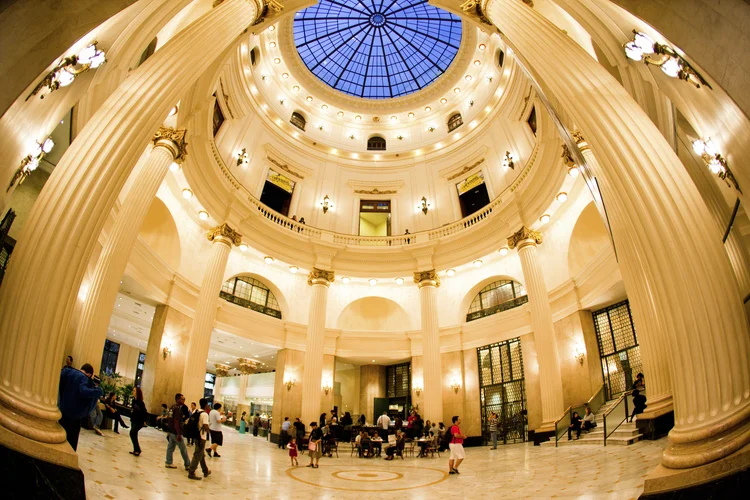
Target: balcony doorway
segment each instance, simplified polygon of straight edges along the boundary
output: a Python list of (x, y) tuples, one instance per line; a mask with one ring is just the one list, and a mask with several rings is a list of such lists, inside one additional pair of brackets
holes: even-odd
[(391, 236), (391, 225), (390, 200), (380, 200), (378, 201), (360, 201), (359, 228), (359, 236)]
[(280, 213), (285, 216), (289, 216), (289, 210), (295, 185), (295, 182), (270, 169), (260, 198), (261, 202), (273, 210)]
[(462, 215), (462, 217), (466, 217), (480, 210), (490, 202), (490, 197), (484, 179), (482, 172), (478, 172), (456, 185), (458, 191), (459, 199)]

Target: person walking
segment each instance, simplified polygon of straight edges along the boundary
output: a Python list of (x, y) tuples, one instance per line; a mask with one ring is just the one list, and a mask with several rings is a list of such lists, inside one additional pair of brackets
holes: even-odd
[(66, 365), (61, 372), (58, 397), (58, 407), (61, 413), (60, 424), (66, 432), (66, 439), (71, 446), (76, 452), (81, 426), (81, 419), (89, 415), (103, 393), (102, 389), (92, 379), (94, 371), (92, 366), (86, 362), (79, 370)]
[(460, 430), (460, 425), (461, 421), (459, 416), (453, 416), (452, 419), (453, 424), (450, 429), (451, 435), (451, 440), (449, 444), (450, 453), (449, 466), (449, 474), (459, 474), (458, 468), (464, 459), (465, 455), (463, 447), (463, 441), (467, 436), (462, 434)]
[(378, 418), (377, 422), (377, 426), (383, 429), (383, 438), (387, 439), (388, 434), (391, 423), (391, 420), (386, 411), (384, 411), (382, 415)]
[(182, 438), (183, 436), (183, 430), (184, 420), (182, 415), (185, 398), (180, 392), (175, 395), (175, 403), (170, 409), (166, 418), (166, 426), (168, 445), (166, 453), (165, 466), (167, 468), (174, 469), (178, 468), (173, 463), (173, 455), (175, 447), (179, 448), (182, 457), (184, 462), (185, 469), (188, 470), (190, 463), (185, 442)]
[(279, 442), (279, 447), (284, 449), (289, 440), (289, 431), (291, 427), (291, 422), (289, 421), (289, 417), (284, 417), (284, 421), (281, 426)]
[(311, 431), (309, 439), (308, 447), (310, 459), (310, 462), (307, 467), (317, 468), (319, 467), (318, 463), (323, 451), (321, 451), (323, 434), (321, 430), (318, 426), (317, 422), (311, 422)]
[(301, 421), (299, 417), (298, 416), (295, 420), (294, 424), (293, 424), (295, 428), (295, 434), (298, 444), (301, 444), (305, 434), (305, 426)]
[(210, 424), (209, 413), (211, 409), (207, 399), (203, 398), (199, 402), (201, 406), (198, 424), (199, 432), (195, 440), (195, 444), (193, 456), (188, 468), (188, 478), (194, 480), (202, 480), (195, 473), (199, 464), (205, 477), (209, 476), (211, 472), (208, 468), (205, 459), (205, 449), (210, 433)]
[(488, 421), (489, 425), (489, 430), (491, 438), (493, 445), (492, 449), (495, 450), (497, 449), (497, 443), (498, 421), (498, 415), (494, 412), (492, 412)]
[(286, 446), (289, 450), (289, 454), (291, 461), (291, 466), (297, 466), (298, 464), (297, 458), (298, 454), (296, 438), (292, 438), (290, 442)]
[(261, 424), (260, 414), (256, 412), (256, 414), (253, 418), (253, 436), (257, 438), (259, 431)]
[(131, 424), (130, 437), (133, 444), (133, 451), (129, 453), (135, 456), (140, 456), (141, 450), (138, 439), (138, 433), (146, 424), (148, 417), (148, 413), (144, 403), (142, 390), (138, 387), (134, 387), (133, 392), (133, 398), (131, 417)]
[(223, 406), (219, 403), (215, 403), (209, 414), (209, 428), (211, 440), (211, 447), (206, 452), (209, 457), (221, 458), (217, 451), (219, 446), (223, 444), (223, 440), (222, 423), (226, 421), (226, 416), (219, 409)]

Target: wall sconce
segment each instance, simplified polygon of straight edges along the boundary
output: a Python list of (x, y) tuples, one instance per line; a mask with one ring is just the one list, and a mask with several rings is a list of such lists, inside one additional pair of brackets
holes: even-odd
[(421, 386), (415, 386), (414, 389), (415, 393), (417, 397), (421, 396), (423, 389)]
[(322, 388), (325, 394), (328, 395), (332, 388), (329, 383), (325, 383), (327, 384), (322, 387)]
[(451, 387), (454, 391), (454, 393), (457, 393), (461, 386), (459, 380), (456, 378), (454, 378), (452, 382)]
[(246, 148), (243, 147), (241, 151), (237, 153), (237, 166), (239, 166), (243, 164), (248, 164), (249, 162), (249, 156), (247, 152)]
[(433, 125), (429, 125), (427, 129), (429, 132), (433, 132), (435, 130), (435, 126)]
[(404, 136), (402, 135), (398, 135), (397, 138), (399, 140), (403, 140), (404, 138)]
[(26, 99), (27, 100), (33, 96), (41, 93), (40, 98), (41, 99), (58, 89), (72, 84), (77, 76), (91, 69), (95, 69), (102, 65), (106, 60), (105, 52), (96, 48), (97, 42), (93, 42), (78, 54), (67, 57), (61, 60), (51, 72), (40, 82)]
[(422, 211), (425, 215), (427, 214), (429, 209), (431, 206), (427, 201), (426, 197), (422, 196), (420, 203), (417, 207), (417, 209)]
[(330, 201), (329, 195), (325, 195), (322, 202), (320, 204), (322, 208), (324, 214), (326, 214), (328, 210), (333, 208), (333, 204)]
[(6, 191), (8, 191), (18, 182), (19, 185), (29, 176), (31, 172), (37, 169), (44, 156), (52, 150), (55, 144), (53, 140), (49, 137), (41, 143), (37, 142), (33, 152), (23, 158), (19, 167), (15, 173)]
[(575, 358), (579, 363), (579, 364), (583, 365), (585, 357), (585, 351), (582, 347), (578, 346), (576, 346), (575, 351)]
[(290, 378), (292, 379), (287, 379), (284, 383), (288, 391), (290, 391), (293, 386), (295, 385), (296, 381), (294, 378)]
[(171, 345), (166, 345), (162, 350), (163, 359), (166, 360), (166, 358), (172, 354), (171, 347)]
[(506, 151), (502, 166), (505, 168), (514, 169), (514, 163), (512, 154), (508, 151)]
[(732, 184), (738, 192), (742, 193), (734, 176), (729, 168), (725, 158), (719, 152), (714, 142), (709, 138), (705, 140), (695, 140), (692, 144), (694, 152), (700, 156), (711, 172), (725, 181), (731, 188)]
[(658, 66), (668, 76), (689, 82), (697, 88), (700, 88), (701, 84), (706, 86), (710, 89), (713, 89), (708, 82), (679, 54), (670, 46), (655, 42), (643, 33), (633, 29), (634, 39), (626, 43), (624, 46), (625, 53), (628, 58), (635, 61), (643, 61), (645, 64)]

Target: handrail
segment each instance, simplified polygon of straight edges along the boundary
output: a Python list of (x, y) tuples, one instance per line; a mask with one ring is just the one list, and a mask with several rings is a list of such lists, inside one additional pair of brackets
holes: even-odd
[(585, 405), (587, 406), (591, 404), (594, 399), (604, 390), (606, 384), (603, 383), (600, 387), (589, 399), (586, 403)]
[(624, 409), (624, 418), (618, 422), (616, 426), (612, 430), (610, 434), (614, 433), (622, 424), (623, 422), (627, 421), (629, 412), (628, 407), (628, 401), (627, 397), (632, 394), (633, 390), (623, 392), (618, 398), (603, 414), (603, 443), (606, 447), (608, 438), (607, 427), (607, 417), (624, 401), (625, 408)]
[(588, 400), (585, 404), (575, 406), (571, 405), (565, 411), (559, 418), (555, 420), (555, 445), (557, 448), (557, 442), (559, 441), (558, 428), (558, 423), (563, 420), (566, 416), (570, 416), (572, 419), (572, 410), (574, 407), (577, 408), (581, 406), (585, 407), (590, 405), (605, 388), (605, 384), (602, 384)]
[(555, 447), (559, 446), (558, 445), (559, 437), (560, 436), (558, 432), (558, 423), (563, 420), (566, 416), (570, 417), (570, 411), (572, 408), (572, 406), (569, 406), (563, 413), (561, 417), (555, 420)]

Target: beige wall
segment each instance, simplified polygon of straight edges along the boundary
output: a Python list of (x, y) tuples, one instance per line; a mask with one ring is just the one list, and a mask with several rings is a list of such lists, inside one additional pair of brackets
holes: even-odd
[[(584, 311), (576, 311), (576, 312), (554, 323), (563, 389), (563, 397), (564, 407), (577, 406), (584, 403), (598, 390), (602, 382), (601, 368), (598, 367), (599, 358), (597, 346), (593, 351), (589, 348), (592, 339), (596, 347), (596, 339), (590, 312)], [(577, 349), (585, 352), (584, 363), (579, 363), (575, 355)], [(588, 335), (590, 342), (585, 342)]]
[[(17, 240), (25, 222), (26, 218), (31, 211), (32, 207), (48, 178), (50, 174), (41, 168), (38, 168), (21, 184), (14, 189), (10, 202), (10, 209), (15, 211), (16, 217), (9, 232), (9, 236)], [(1, 219), (6, 213), (0, 215)]]
[[(274, 386), (274, 398), (272, 428), (272, 433), (279, 434), (281, 425), (285, 417), (289, 417), (290, 421), (294, 422), (295, 418), (301, 416), (302, 400), (302, 384), (304, 356), (304, 352), (291, 349), (280, 349), (277, 354), (277, 359)], [(296, 380), (295, 385), (288, 390), (284, 382), (291, 379)]]
[(179, 236), (176, 225), (171, 213), (163, 202), (157, 197), (155, 197), (143, 222), (139, 232), (139, 237), (143, 239), (154, 252), (157, 255), (172, 269), (179, 269), (181, 252)]
[[(365, 414), (368, 423), (374, 422), (374, 398), (381, 398), (386, 396), (386, 367), (381, 365), (362, 365), (360, 368), (360, 412)], [(355, 419), (359, 415), (352, 415)]]
[(521, 336), (521, 346), (523, 358), (523, 362), (525, 385), (528, 430), (533, 430), (541, 426), (542, 420), (541, 391), (539, 377), (539, 368), (534, 336), (532, 332), (531, 334)]
[[(424, 391), (423, 393), (424, 385), (423, 362), (423, 356), (412, 356), (412, 385), (410, 389), (411, 391), (412, 405), (417, 406), (422, 412), (424, 408)], [(419, 395), (414, 391), (415, 386), (422, 389)]]
[(403, 330), (410, 322), (408, 314), (401, 305), (392, 300), (380, 297), (365, 297), (352, 302), (345, 307), (338, 318), (337, 327), (346, 330), (394, 331)]
[[(460, 350), (441, 354), (442, 379), (441, 382), (443, 401), (443, 413), (442, 420), (447, 426), (451, 421), (452, 416), (457, 415), (464, 417), (464, 403), (465, 385), (463, 381), (463, 354)], [(451, 387), (454, 381), (456, 381), (461, 385), (457, 393)]]
[(353, 368), (342, 370), (336, 370), (335, 375), (335, 382), (338, 386), (340, 391), (340, 398), (334, 402), (339, 406), (339, 414), (342, 415), (346, 412), (350, 413), (353, 419), (358, 417), (361, 413), (360, 408), (360, 367), (355, 365)]
[(461, 415), (462, 423), (462, 431), (469, 436), (478, 436), (482, 434), (481, 425), (481, 414), (479, 384), (478, 361), (476, 349), (467, 349), (462, 352), (464, 373), (462, 388), (464, 392), (464, 407)]
[(120, 374), (123, 378), (123, 386), (134, 381), (137, 369), (138, 359), (141, 350), (128, 344), (120, 343), (120, 348), (117, 361), (116, 372)]
[(593, 258), (604, 248), (611, 244), (609, 236), (595, 205), (592, 202), (582, 211), (573, 229), (570, 239), (570, 244), (568, 254), (568, 264), (570, 275), (575, 276), (588, 265)]
[[(323, 366), (321, 382), (321, 396), (320, 413), (327, 413), (327, 418), (330, 418), (332, 409), (334, 405), (334, 396), (335, 368), (335, 356), (331, 355), (323, 355)], [(331, 388), (327, 394), (322, 389), (325, 385)]]

